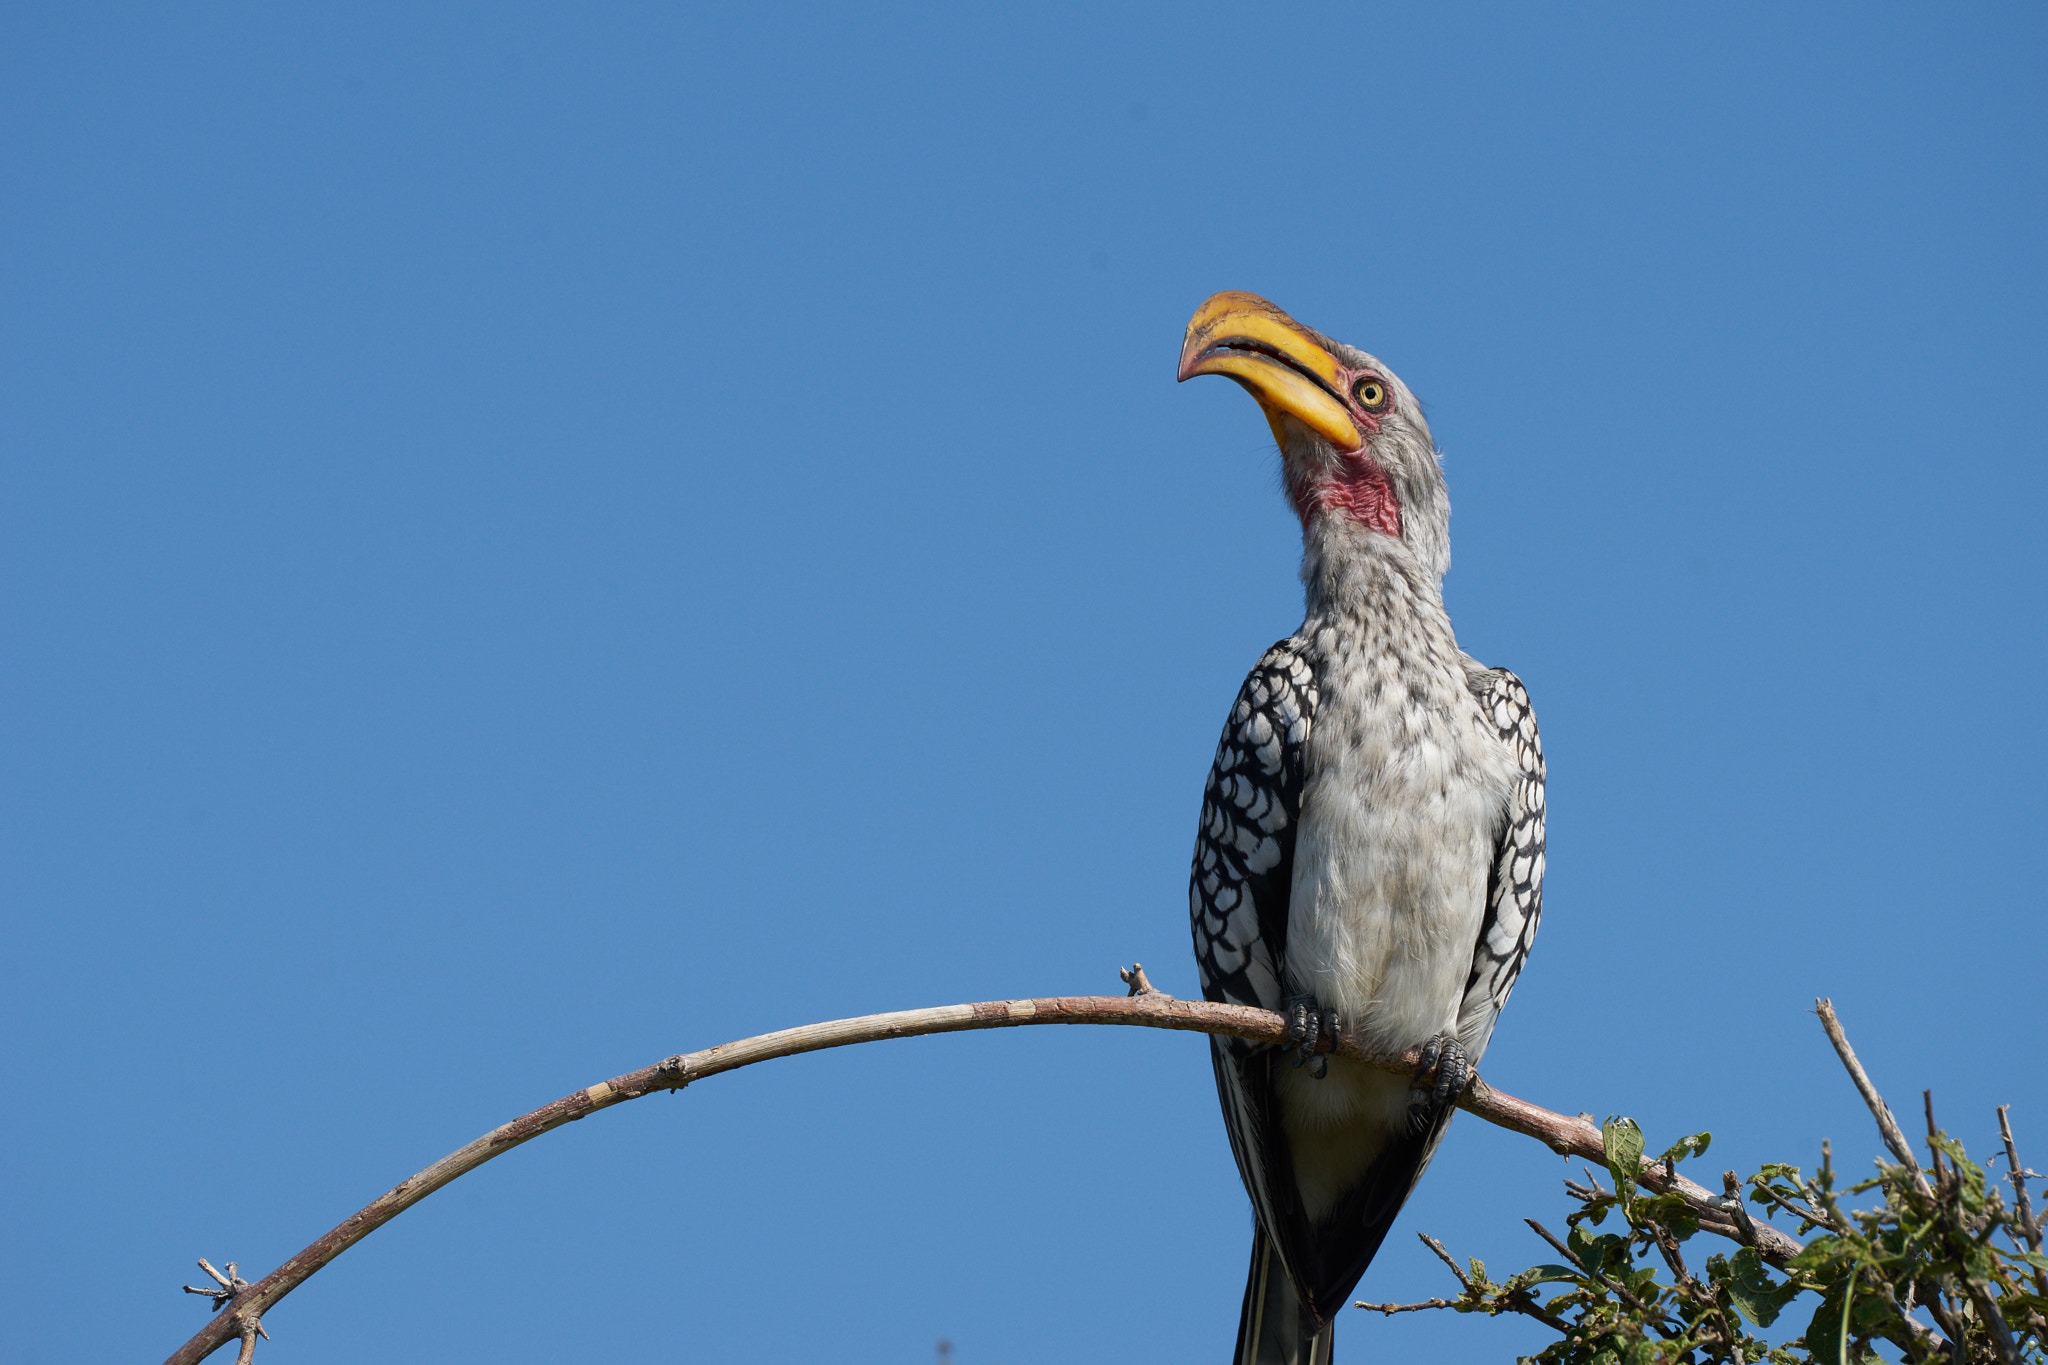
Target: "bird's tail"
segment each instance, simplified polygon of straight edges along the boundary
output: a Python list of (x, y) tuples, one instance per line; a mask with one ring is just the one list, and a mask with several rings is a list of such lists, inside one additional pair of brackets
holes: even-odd
[(1324, 1324), (1319, 1332), (1307, 1318), (1291, 1277), (1263, 1227), (1255, 1227), (1248, 1280), (1242, 1310), (1234, 1365), (1331, 1365), (1334, 1324)]

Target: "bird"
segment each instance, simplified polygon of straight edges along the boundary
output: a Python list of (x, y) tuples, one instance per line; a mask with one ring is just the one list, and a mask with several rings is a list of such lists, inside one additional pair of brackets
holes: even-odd
[[(1449, 559), (1449, 502), (1437, 447), (1410, 389), (1377, 358), (1305, 326), (1259, 295), (1229, 290), (1203, 302), (1186, 327), (1177, 378), (1226, 375), (1258, 401), (1280, 451), (1283, 490), (1303, 528), (1304, 621), (1256, 662), (1231, 707), (1205, 788), (1190, 880), (1191, 930), (1204, 998), (1280, 1012), (1289, 1021), (1284, 1044), (1210, 1037), (1216, 1085), (1233, 1156), (1254, 1210), (1253, 1245), (1234, 1358), (1238, 1365), (1329, 1365), (1335, 1319), (1439, 1145), (1525, 961), (1539, 923), (1545, 855), (1544, 759), (1527, 689), (1513, 672), (1483, 665), (1459, 649), (1441, 594)], [(1329, 1054), (1342, 1033), (1379, 1056), (1419, 1049), (1423, 1066), (1410, 1078)]]

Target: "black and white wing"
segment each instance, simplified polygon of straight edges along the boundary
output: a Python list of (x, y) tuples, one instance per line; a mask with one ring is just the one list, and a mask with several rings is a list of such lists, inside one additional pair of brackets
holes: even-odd
[(1499, 737), (1511, 748), (1519, 771), (1511, 791), (1490, 874), (1485, 913), (1457, 1025), (1460, 1040), (1475, 1063), (1479, 1059), (1530, 951), (1540, 920), (1545, 854), (1545, 765), (1533, 709), (1521, 680), (1509, 670), (1497, 669), (1470, 674), (1472, 690)]
[(1316, 706), (1316, 680), (1298, 641), (1289, 638), (1268, 650), (1246, 678), (1226, 723), (1206, 787), (1190, 882), (1191, 927), (1202, 988), (1206, 1000), (1279, 1010), (1297, 818), (1304, 775), (1306, 742)]
[[(1290, 638), (1271, 647), (1246, 678), (1224, 728), (1205, 793), (1190, 881), (1191, 928), (1204, 998), (1280, 1011), (1296, 832), (1306, 765), (1305, 748), (1317, 705), (1317, 682), (1299, 641)], [(1305, 1227), (1272, 1077), (1278, 1049), (1212, 1035), (1212, 1061), (1231, 1147), (1261, 1229), (1272, 1229), (1290, 1244)], [(1278, 1247), (1288, 1263), (1299, 1263), (1306, 1248), (1292, 1244)], [(1267, 1245), (1263, 1230), (1255, 1240), (1255, 1266)]]

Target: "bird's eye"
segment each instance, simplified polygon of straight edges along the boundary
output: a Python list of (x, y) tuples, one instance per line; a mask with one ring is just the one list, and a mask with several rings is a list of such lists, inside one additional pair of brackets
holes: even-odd
[(1354, 395), (1361, 408), (1372, 413), (1384, 409), (1388, 401), (1388, 394), (1385, 384), (1376, 378), (1367, 377), (1358, 381), (1354, 387)]

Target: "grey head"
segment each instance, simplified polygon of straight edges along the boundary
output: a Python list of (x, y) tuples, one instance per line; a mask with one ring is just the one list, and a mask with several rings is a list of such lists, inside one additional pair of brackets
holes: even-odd
[(1215, 294), (1196, 311), (1185, 333), (1178, 378), (1224, 374), (1246, 387), (1264, 411), (1282, 456), (1284, 482), (1312, 553), (1345, 547), (1353, 552), (1407, 557), (1431, 585), (1439, 585), (1449, 565), (1449, 502), (1436, 447), (1418, 402), (1404, 383), (1376, 357), (1298, 323), (1276, 306), (1254, 294), (1232, 291)]

